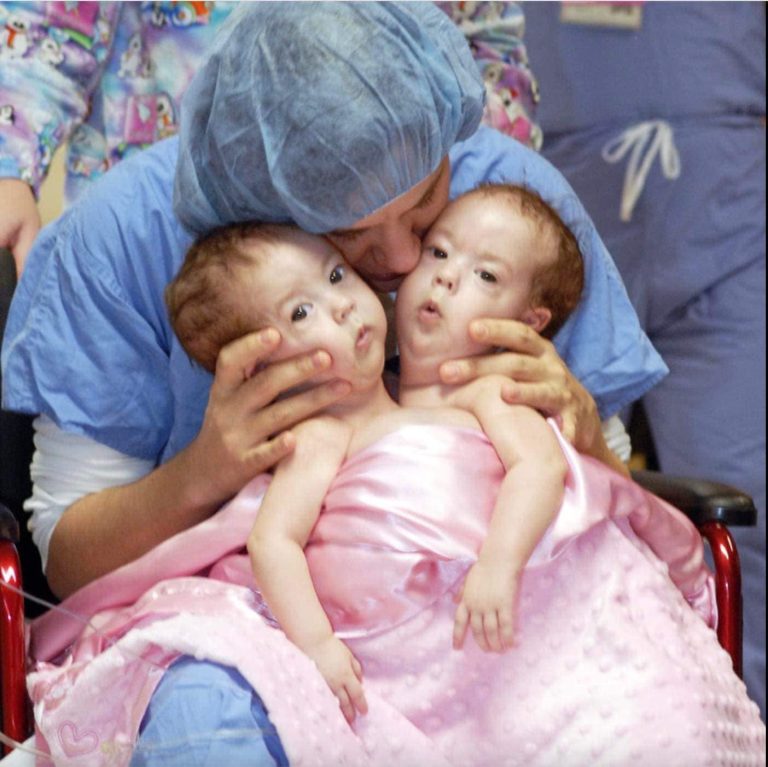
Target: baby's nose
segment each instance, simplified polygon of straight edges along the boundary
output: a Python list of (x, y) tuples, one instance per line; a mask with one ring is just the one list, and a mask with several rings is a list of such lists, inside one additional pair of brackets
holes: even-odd
[(458, 285), (458, 277), (454, 271), (448, 268), (443, 268), (437, 272), (435, 279), (435, 283), (440, 286), (443, 287), (449, 291), (453, 291)]
[(334, 317), (337, 322), (342, 322), (346, 321), (355, 308), (356, 304), (354, 300), (350, 297), (341, 297), (336, 304), (334, 311)]

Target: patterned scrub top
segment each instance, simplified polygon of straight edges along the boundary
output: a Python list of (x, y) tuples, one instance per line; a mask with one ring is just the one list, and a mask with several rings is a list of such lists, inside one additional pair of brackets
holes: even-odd
[(71, 203), (85, 186), (127, 155), (176, 132), (179, 102), (214, 34), (235, 4), (222, 2), (8, 2), (0, 5), (0, 177), (23, 178), (38, 192), (56, 148), (68, 139), (66, 200)]
[[(93, 181), (123, 158), (177, 131), (180, 101), (216, 31), (236, 3), (227, 2), (8, 2), (0, 4), (0, 177), (20, 178), (30, 184), (37, 195), (57, 146), (69, 141), (66, 165), (65, 200), (69, 204)], [(464, 31), (485, 81), (487, 98), (484, 122), (537, 150), (541, 144), (541, 132), (534, 120), (538, 92), (522, 40), (524, 15), (516, 3), (463, 2), (438, 4)]]

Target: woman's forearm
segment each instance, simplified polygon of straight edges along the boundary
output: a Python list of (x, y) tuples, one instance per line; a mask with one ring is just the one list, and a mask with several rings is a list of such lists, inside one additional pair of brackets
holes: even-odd
[(195, 472), (190, 470), (188, 454), (182, 452), (168, 462), (135, 482), (102, 490), (85, 496), (71, 505), (60, 518), (51, 536), (46, 573), (52, 591), (62, 599), (91, 581), (139, 557), (161, 542), (210, 516), (225, 499), (208, 498), (194, 482)]

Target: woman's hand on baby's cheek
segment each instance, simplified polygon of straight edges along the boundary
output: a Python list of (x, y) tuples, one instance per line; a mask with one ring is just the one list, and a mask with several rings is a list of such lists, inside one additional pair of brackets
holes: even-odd
[(305, 382), (330, 367), (331, 357), (323, 350), (272, 363), (266, 362), (281, 343), (279, 333), (273, 329), (267, 329), (244, 336), (227, 345), (220, 352), (201, 431), (190, 447), (195, 455), (199, 482), (212, 496), (210, 502), (222, 501), (234, 494), (253, 477), (271, 468), (295, 448), (295, 439), (289, 428), (343, 397), (349, 392), (349, 384), (337, 380), (324, 383), (291, 397), (275, 401), (280, 394)]
[(440, 368), (442, 380), (447, 384), (460, 384), (484, 375), (499, 374), (511, 379), (502, 389), (502, 395), (508, 403), (528, 405), (546, 415), (558, 418), (564, 435), (581, 451), (590, 453), (600, 427), (599, 415), (593, 399), (562, 361), (553, 344), (527, 325), (513, 320), (487, 319), (474, 321), (470, 327), (470, 335), (482, 345), (509, 350), (445, 363)]
[(548, 362), (545, 355), (547, 341), (525, 324), (517, 321), (500, 319), (492, 320), (474, 320), (470, 325), (469, 334), (474, 341), (491, 349), (507, 349), (507, 353), (499, 352), (448, 361), (441, 366), (440, 371), (443, 382), (447, 384), (462, 384), (488, 374), (499, 374), (519, 380), (550, 379), (556, 371), (544, 369)]

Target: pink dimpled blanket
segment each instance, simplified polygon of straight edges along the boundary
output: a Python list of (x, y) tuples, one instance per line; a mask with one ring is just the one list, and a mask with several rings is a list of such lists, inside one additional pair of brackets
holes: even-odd
[(400, 428), (351, 457), (338, 473), (306, 551), (316, 588), (336, 631), (362, 663), (369, 713), (348, 726), (315, 666), (275, 627), (259, 597), (243, 547), (269, 478), (259, 477), (210, 520), (165, 542), (141, 559), (84, 588), (61, 605), (74, 619), (61, 610), (46, 614), (33, 625), (30, 648), (36, 662), (29, 679), (39, 746), (59, 765), (126, 765), (149, 698), (168, 664), (182, 653), (234, 666), (257, 688), (279, 733), (291, 765), (311, 767), (478, 766), (764, 764), (765, 727), (716, 639), (711, 575), (703, 562), (700, 536), (682, 514), (596, 462), (579, 456), (563, 442), (570, 468), (563, 505), (525, 570), (517, 607), (516, 646), (505, 654), (484, 654), (469, 636), (463, 650), (451, 649), (454, 596), (483, 539), (504, 469), (483, 433), (464, 428), (420, 425)]

